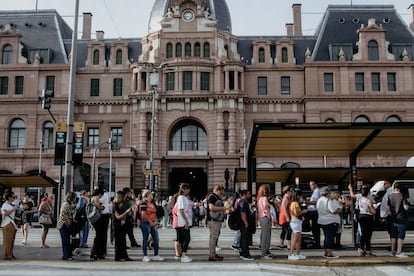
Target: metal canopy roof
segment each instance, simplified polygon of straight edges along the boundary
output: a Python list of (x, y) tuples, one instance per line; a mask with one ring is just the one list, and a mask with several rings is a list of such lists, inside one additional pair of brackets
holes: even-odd
[(10, 188), (16, 187), (20, 187), (24, 188), (29, 187), (57, 187), (58, 183), (45, 175), (39, 175), (17, 174), (0, 174), (0, 184)]
[[(253, 159), (279, 157), (290, 157), (294, 158), (305, 157), (347, 157), (351, 159), (361, 156), (406, 156), (407, 160), (414, 155), (414, 123), (370, 123), (326, 124), (294, 124), (272, 123), (255, 123), (253, 129), (248, 151), (248, 166), (254, 166)], [(312, 180), (316, 180), (321, 183), (329, 183), (334, 184), (349, 183), (351, 176), (350, 168), (355, 165), (350, 162), (349, 168), (303, 168), (263, 169), (247, 168), (249, 170), (237, 169), (235, 181), (240, 182), (248, 181), (250, 187), (252, 180), (259, 183), (272, 182), (292, 183), (295, 177), (299, 177), (302, 183)], [(390, 167), (378, 168), (356, 168), (357, 178), (369, 182), (385, 179), (414, 179), (414, 168), (394, 168)], [(255, 169), (255, 180), (248, 174)]]
[(330, 157), (347, 157), (354, 153), (360, 156), (375, 156), (379, 155), (390, 156), (405, 156), (409, 157), (414, 156), (414, 123), (361, 123), (339, 124), (289, 124), (267, 123), (256, 123), (254, 126), (249, 146), (249, 158), (253, 157), (257, 158), (264, 157), (321, 157), (325, 156)]

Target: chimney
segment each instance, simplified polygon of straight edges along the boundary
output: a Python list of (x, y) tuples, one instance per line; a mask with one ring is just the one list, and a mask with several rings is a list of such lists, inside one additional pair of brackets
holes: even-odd
[(294, 24), (292, 23), (287, 23), (285, 24), (287, 36), (293, 36), (293, 28)]
[(409, 12), (410, 10), (411, 18), (410, 23), (409, 25), (411, 30), (414, 32), (414, 4), (411, 4), (408, 8)]
[(104, 38), (104, 31), (96, 31), (96, 39), (99, 40), (103, 40)]
[(294, 29), (294, 35), (297, 36), (302, 36), (302, 31), (301, 12), (301, 4), (293, 4), (292, 7), (293, 11)]
[(88, 13), (90, 12), (86, 13), (83, 13), (83, 26), (82, 39), (91, 39), (91, 35), (92, 21), (92, 13)]

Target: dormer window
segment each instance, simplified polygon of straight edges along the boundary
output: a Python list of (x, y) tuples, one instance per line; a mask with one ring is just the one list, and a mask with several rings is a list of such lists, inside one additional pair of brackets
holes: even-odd
[(281, 55), (282, 53), (282, 63), (287, 63), (288, 61), (288, 49), (285, 47), (283, 47), (282, 50)]
[(39, 59), (40, 63), (45, 64), (49, 64), (51, 60), (51, 49), (31, 49), (29, 52), (29, 62), (34, 64), (35, 60)]
[(122, 50), (120, 49), (119, 48), (116, 52), (116, 64), (122, 64)]
[(258, 59), (259, 63), (265, 63), (265, 49), (262, 47), (259, 48), (258, 57), (259, 55)]
[(368, 42), (368, 60), (373, 61), (379, 60), (379, 56), (378, 43), (374, 40), (372, 40)]
[(94, 50), (93, 55), (93, 65), (99, 65), (99, 50)]
[(2, 56), (2, 64), (11, 64), (12, 58), (12, 52), (13, 50), (11, 45), (9, 44), (8, 44), (3, 47)]

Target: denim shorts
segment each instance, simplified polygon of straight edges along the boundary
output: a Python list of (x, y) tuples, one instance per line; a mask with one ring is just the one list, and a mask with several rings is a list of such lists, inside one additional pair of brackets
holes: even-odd
[(292, 230), (293, 233), (298, 233), (302, 232), (302, 220), (296, 219), (292, 219), (290, 222), (290, 226)]
[(393, 239), (400, 239), (404, 240), (405, 238), (407, 226), (405, 223), (392, 223), (391, 229), (391, 233), (390, 237)]

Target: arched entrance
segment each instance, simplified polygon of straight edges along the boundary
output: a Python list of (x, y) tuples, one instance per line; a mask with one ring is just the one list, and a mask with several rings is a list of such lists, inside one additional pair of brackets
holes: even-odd
[(191, 188), (190, 194), (191, 198), (203, 199), (206, 195), (208, 191), (208, 187), (207, 174), (203, 168), (173, 168), (169, 174), (168, 181), (169, 185), (168, 186), (168, 192), (170, 195), (178, 192), (179, 187), (179, 183), (184, 182), (190, 184)]

